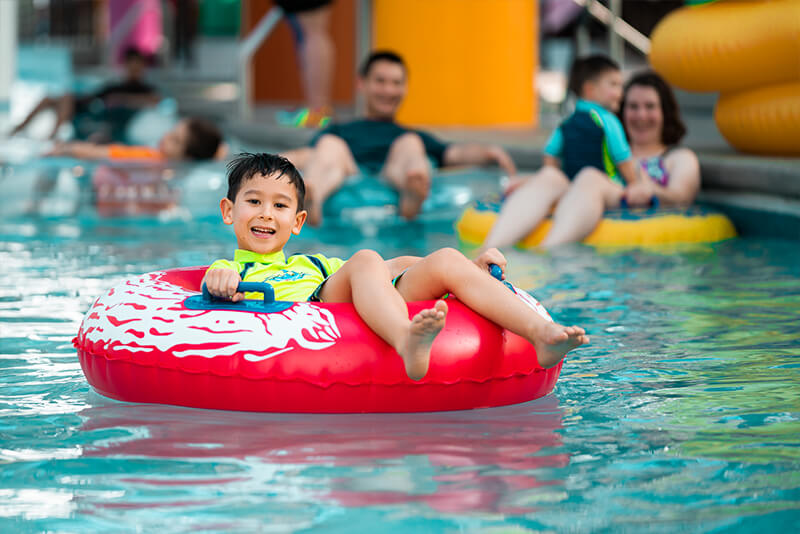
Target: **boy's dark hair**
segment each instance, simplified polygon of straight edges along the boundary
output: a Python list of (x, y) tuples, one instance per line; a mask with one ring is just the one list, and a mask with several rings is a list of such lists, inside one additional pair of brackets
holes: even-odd
[(198, 161), (212, 159), (217, 152), (222, 141), (222, 136), (220, 131), (216, 125), (205, 119), (195, 117), (187, 119), (187, 128), (188, 134), (184, 154), (187, 159)]
[(143, 53), (140, 49), (135, 46), (129, 46), (124, 50), (123, 55), (123, 63), (127, 63), (133, 60), (139, 60), (147, 66), (151, 66), (155, 63), (155, 59), (153, 55)]
[(400, 55), (392, 51), (386, 50), (379, 50), (371, 53), (363, 63), (359, 71), (361, 77), (363, 78), (367, 77), (373, 65), (379, 61), (385, 61), (400, 65), (406, 73), (407, 69), (404, 61)]
[(140, 60), (147, 63), (148, 59), (136, 46), (130, 46), (125, 49), (123, 54), (123, 58), (125, 62), (135, 59)]
[(686, 127), (681, 118), (677, 102), (672, 89), (662, 77), (653, 71), (645, 71), (632, 77), (625, 86), (619, 110), (619, 117), (624, 127), (624, 113), (628, 92), (631, 87), (638, 86), (651, 87), (658, 93), (663, 120), (661, 142), (668, 146), (676, 145), (686, 133)]
[(583, 87), (586, 82), (593, 81), (609, 71), (619, 71), (620, 67), (616, 62), (604, 55), (599, 54), (575, 59), (571, 67), (569, 75), (568, 90), (578, 97), (582, 97)]
[(228, 179), (228, 185), (227, 198), (233, 202), (241, 187), (244, 182), (257, 175), (280, 177), (285, 176), (294, 187), (297, 194), (298, 212), (304, 209), (305, 187), (303, 179), (299, 171), (288, 159), (281, 156), (267, 153), (240, 153), (227, 165)]

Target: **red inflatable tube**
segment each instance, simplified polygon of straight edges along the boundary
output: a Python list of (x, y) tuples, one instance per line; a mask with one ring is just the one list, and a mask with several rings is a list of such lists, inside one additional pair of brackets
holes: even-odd
[[(547, 370), (539, 367), (534, 348), (520, 337), (497, 326), (451, 298), (446, 325), (433, 344), (430, 371), (420, 382), (407, 379), (400, 357), (362, 322), (351, 304), (285, 303), (284, 310), (268, 312), (245, 309), (198, 309), (193, 307), (206, 266), (155, 272), (125, 280), (97, 299), (87, 312), (74, 342), (86, 379), (100, 394), (122, 401), (167, 404), (212, 409), (270, 412), (341, 413), (444, 411), (508, 405), (532, 400), (551, 392), (560, 374), (561, 364)], [(516, 294), (542, 315), (549, 318), (543, 307), (525, 292), (515, 288)], [(434, 303), (426, 301), (408, 303), (410, 316)]]

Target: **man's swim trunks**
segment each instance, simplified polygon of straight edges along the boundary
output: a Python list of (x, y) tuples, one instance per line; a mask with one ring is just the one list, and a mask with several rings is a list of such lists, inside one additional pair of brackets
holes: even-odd
[(314, 146), (321, 136), (328, 134), (336, 135), (346, 142), (357, 164), (371, 174), (376, 174), (380, 172), (388, 155), (391, 144), (400, 136), (410, 132), (418, 134), (423, 142), (427, 155), (435, 161), (438, 166), (443, 166), (444, 154), (448, 146), (426, 132), (406, 128), (392, 121), (382, 121), (362, 119), (344, 123), (335, 123), (317, 133), (310, 142), (309, 146)]

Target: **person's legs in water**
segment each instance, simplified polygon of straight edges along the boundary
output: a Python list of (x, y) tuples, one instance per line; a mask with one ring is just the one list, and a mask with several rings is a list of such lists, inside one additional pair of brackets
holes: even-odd
[(546, 165), (525, 182), (514, 190), (505, 200), (502, 205), (501, 210), (481, 249), (507, 246), (515, 244), (536, 228), (548, 214), (552, 207), (568, 190), (570, 183), (566, 175), (558, 168)]
[(553, 224), (548, 234), (542, 242), (542, 246), (553, 246), (561, 244), (580, 241), (591, 233), (602, 218), (605, 210), (619, 207), (624, 191), (622, 186), (612, 181), (606, 173), (592, 167), (583, 168), (577, 175), (571, 187), (559, 202), (553, 217)]
[(445, 248), (434, 252), (409, 267), (395, 285), (406, 302), (412, 301), (436, 299), (451, 292), (457, 299), (482, 316), (526, 339), (536, 348), (538, 363), (545, 368), (553, 367), (571, 350), (590, 341), (582, 328), (575, 326), (565, 326), (546, 320), (499, 281), (455, 249)]
[(339, 137), (331, 134), (326, 134), (319, 139), (314, 147), (305, 167), (304, 178), (306, 186), (306, 197), (308, 204), (308, 222), (313, 226), (318, 226), (322, 221), (324, 201), (342, 185), (346, 177), (357, 173), (358, 169), (352, 154), (346, 142)]
[(30, 122), (41, 112), (48, 109), (53, 109), (56, 113), (56, 121), (48, 139), (54, 139), (59, 128), (66, 121), (70, 120), (74, 112), (75, 104), (75, 97), (71, 94), (66, 94), (55, 97), (46, 97), (42, 99), (26, 117), (23, 121), (13, 128), (9, 134), (11, 136), (15, 135), (27, 127)]
[(409, 132), (398, 137), (391, 145), (382, 173), (400, 193), (399, 214), (408, 219), (413, 219), (419, 212), (422, 204), (429, 194), (431, 182), (431, 165), (427, 158), (423, 141), (416, 133)]
[(309, 110), (309, 116), (304, 126), (309, 127), (325, 126), (321, 123), (331, 116), (331, 82), (335, 64), (335, 53), (334, 44), (329, 34), (328, 29), (331, 11), (331, 6), (327, 5), (316, 9), (297, 13), (296, 16), (303, 33), (303, 39), (300, 45), (301, 67), (301, 74), (306, 100)]
[(375, 251), (361, 250), (353, 255), (342, 267), (326, 281), (319, 294), (322, 302), (352, 302), (358, 314), (373, 331), (397, 351), (403, 361), (407, 375), (414, 380), (420, 380), (427, 372), (430, 360), (430, 350), (436, 336), (444, 326), (447, 312), (446, 302), (439, 300), (432, 307), (421, 311), (409, 320), (406, 302), (396, 288), (392, 285), (391, 274), (386, 263)]
[(309, 8), (289, 5), (290, 2), (278, 2), (286, 11), (286, 17), (293, 32), (298, 59), (299, 71), (305, 102), (305, 106), (293, 111), (279, 111), (276, 116), (277, 122), (281, 125), (314, 128), (323, 127), (329, 123), (332, 114), (331, 95), (331, 86), (335, 63), (335, 46), (329, 34), (328, 28), (332, 9), (330, 3), (318, 2), (324, 4)]

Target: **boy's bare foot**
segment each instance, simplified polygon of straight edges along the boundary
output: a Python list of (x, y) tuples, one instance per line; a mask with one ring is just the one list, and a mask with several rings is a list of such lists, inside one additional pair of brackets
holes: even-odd
[(576, 326), (570, 326), (566, 327), (556, 323), (548, 322), (542, 326), (535, 339), (534, 346), (536, 350), (538, 361), (541, 367), (548, 368), (552, 367), (559, 363), (568, 352), (580, 346), (589, 342), (589, 338), (585, 334), (584, 329)]
[(405, 188), (401, 191), (399, 210), (401, 216), (408, 219), (413, 219), (419, 212), (424, 201), (428, 197), (430, 186), (430, 174), (424, 169), (413, 169), (406, 172)]
[(404, 362), (407, 375), (414, 380), (421, 380), (427, 372), (429, 367), (431, 346), (435, 338), (444, 326), (448, 309), (447, 304), (439, 299), (432, 308), (422, 310), (412, 318), (404, 349), (397, 351)]

